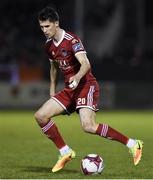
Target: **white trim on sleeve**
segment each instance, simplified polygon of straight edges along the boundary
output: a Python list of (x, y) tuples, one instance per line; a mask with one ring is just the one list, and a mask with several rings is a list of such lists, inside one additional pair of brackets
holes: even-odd
[(87, 52), (85, 51), (80, 51), (78, 52), (77, 53), (76, 51), (75, 56), (78, 54), (87, 54)]

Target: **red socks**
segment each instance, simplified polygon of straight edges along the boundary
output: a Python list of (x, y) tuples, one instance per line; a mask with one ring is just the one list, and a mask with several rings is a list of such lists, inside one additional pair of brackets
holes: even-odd
[[(59, 132), (57, 127), (53, 121), (51, 119), (47, 124), (41, 125), (42, 130), (47, 137), (52, 140), (58, 149), (60, 149), (66, 145), (62, 137)], [(116, 130), (110, 127), (106, 124), (99, 124), (99, 125), (96, 131), (96, 134), (100, 136), (104, 137), (108, 139), (115, 140), (126, 145), (128, 141), (129, 138), (122, 134)]]
[(126, 145), (128, 141), (129, 138), (125, 136), (119, 132), (114, 129), (110, 127), (106, 124), (99, 124), (98, 129), (97, 127), (96, 134), (97, 134), (103, 137), (113, 140), (115, 140)]
[(47, 137), (52, 140), (58, 149), (60, 149), (66, 145), (61, 135), (60, 134), (56, 125), (51, 119), (47, 124), (41, 125), (42, 127), (41, 126), (43, 133), (44, 131), (44, 135), (45, 133)]

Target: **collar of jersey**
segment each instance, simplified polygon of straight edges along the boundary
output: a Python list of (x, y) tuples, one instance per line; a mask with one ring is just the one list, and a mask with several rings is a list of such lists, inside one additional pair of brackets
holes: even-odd
[(62, 32), (63, 30), (61, 38), (57, 43), (53, 38), (53, 42), (56, 47), (60, 45), (59, 44), (63, 41), (65, 35), (65, 31), (63, 29)]

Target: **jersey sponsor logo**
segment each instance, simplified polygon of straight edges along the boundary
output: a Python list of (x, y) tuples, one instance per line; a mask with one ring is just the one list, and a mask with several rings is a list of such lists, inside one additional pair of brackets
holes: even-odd
[(67, 69), (71, 68), (68, 62), (64, 60), (60, 60), (59, 63), (59, 68), (63, 70), (67, 70)]
[(76, 52), (82, 50), (84, 50), (84, 48), (81, 42), (74, 44), (72, 47), (75, 53)]

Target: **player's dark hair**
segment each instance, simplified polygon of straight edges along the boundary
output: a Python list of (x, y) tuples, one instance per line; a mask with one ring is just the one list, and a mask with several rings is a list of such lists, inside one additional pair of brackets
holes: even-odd
[(48, 6), (44, 8), (38, 13), (38, 20), (43, 21), (49, 20), (51, 22), (59, 21), (59, 16), (56, 10), (53, 8), (49, 6)]

